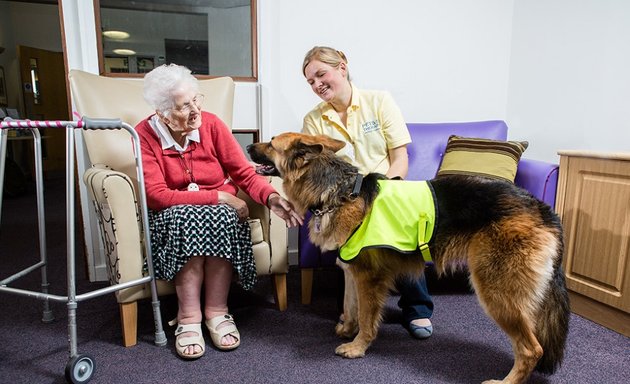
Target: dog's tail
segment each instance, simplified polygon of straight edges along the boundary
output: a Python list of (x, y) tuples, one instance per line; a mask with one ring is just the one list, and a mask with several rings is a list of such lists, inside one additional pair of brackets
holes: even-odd
[[(564, 273), (561, 264), (561, 257), (558, 257), (554, 266), (554, 275), (543, 301), (536, 328), (536, 336), (543, 349), (543, 355), (538, 362), (535, 369), (541, 373), (550, 374), (555, 372), (562, 362), (569, 325), (570, 311), (568, 294), (566, 290)], [(558, 246), (559, 255), (563, 255), (563, 246), (561, 241)]]

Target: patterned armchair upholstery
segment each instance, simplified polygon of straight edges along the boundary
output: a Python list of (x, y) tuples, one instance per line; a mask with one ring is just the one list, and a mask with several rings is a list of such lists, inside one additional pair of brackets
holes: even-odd
[[(137, 197), (137, 180), (134, 156), (129, 133), (123, 130), (84, 131), (84, 140), (92, 167), (85, 172), (83, 179), (96, 211), (108, 266), (108, 276), (111, 282), (124, 282), (139, 278), (144, 274), (143, 239), (140, 208)], [(153, 113), (142, 97), (142, 80), (109, 78), (71, 69), (69, 77), (74, 105), (78, 114), (92, 118), (116, 118), (133, 125)], [(285, 222), (273, 214), (265, 207), (255, 203), (242, 192), (240, 197), (247, 201), (251, 217), (253, 250), (258, 275), (272, 275), (275, 290), (274, 294), (279, 310), (285, 310), (287, 305), (286, 276), (288, 271), (287, 234)], [(200, 81), (200, 92), (205, 94), (204, 108), (218, 115), (227, 125), (231, 127), (234, 92), (234, 84), (231, 78), (226, 77)], [(137, 300), (151, 296), (150, 284), (118, 290), (116, 295), (120, 308), (124, 346), (131, 346), (137, 343)], [(174, 293), (174, 285), (169, 282), (156, 280), (159, 295)], [(278, 191), (282, 192), (280, 179), (268, 178)]]

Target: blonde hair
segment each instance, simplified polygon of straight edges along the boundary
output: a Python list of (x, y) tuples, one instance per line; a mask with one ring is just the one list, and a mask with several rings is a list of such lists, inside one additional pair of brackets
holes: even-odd
[(184, 66), (173, 64), (165, 64), (155, 68), (144, 76), (144, 80), (143, 95), (146, 102), (155, 110), (167, 116), (170, 110), (175, 107), (174, 95), (179, 92), (190, 89), (195, 92), (199, 90), (198, 80), (194, 77), (189, 69)]
[[(349, 63), (345, 55), (342, 51), (336, 50), (330, 47), (322, 46), (315, 46), (306, 53), (303, 63), (302, 68), (302, 73), (306, 77), (305, 70), (309, 63), (314, 60), (318, 60), (335, 68), (339, 67), (342, 62), (346, 64)], [(347, 77), (350, 81), (349, 70), (347, 70)]]

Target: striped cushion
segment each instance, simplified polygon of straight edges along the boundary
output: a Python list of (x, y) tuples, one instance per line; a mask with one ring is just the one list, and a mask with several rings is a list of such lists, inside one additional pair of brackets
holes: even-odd
[(514, 182), (518, 163), (522, 154), (528, 146), (528, 141), (504, 141), (476, 138), (469, 138), (453, 135), (449, 138), (443, 159), (437, 174), (439, 176), (458, 174), (482, 176)]

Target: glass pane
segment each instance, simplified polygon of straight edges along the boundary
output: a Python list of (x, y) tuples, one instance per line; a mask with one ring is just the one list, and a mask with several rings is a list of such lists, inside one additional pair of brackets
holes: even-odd
[(187, 66), (197, 75), (224, 76), (255, 79), (256, 73), (252, 63), (256, 62), (253, 58), (255, 43), (251, 37), (256, 35), (252, 31), (252, 8), (255, 9), (255, 0), (138, 0), (134, 1), (112, 0), (99, 0), (99, 5), (103, 68), (103, 73), (146, 73), (156, 66), (167, 63), (175, 63)]

